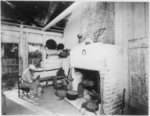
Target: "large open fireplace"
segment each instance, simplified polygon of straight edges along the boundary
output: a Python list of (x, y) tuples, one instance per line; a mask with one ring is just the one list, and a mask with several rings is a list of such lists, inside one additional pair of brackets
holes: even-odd
[[(73, 90), (77, 91), (78, 93), (78, 101), (77, 99), (78, 104), (80, 107), (80, 111), (84, 114), (86, 110), (86, 114), (88, 112), (89, 116), (90, 115), (89, 112), (92, 112), (94, 114), (98, 114), (99, 105), (101, 102), (100, 85), (100, 76), (99, 71), (94, 70), (90, 70), (78, 68), (73, 68), (73, 76), (72, 74), (73, 80), (74, 80), (72, 86), (73, 84)], [(83, 104), (86, 104), (92, 101), (91, 106), (91, 108), (85, 108), (87, 107)], [(96, 105), (94, 106), (92, 106), (92, 105)]]
[(93, 99), (99, 99), (100, 97), (100, 76), (98, 71), (90, 70), (83, 69), (77, 68), (73, 69), (75, 70), (75, 73), (79, 73), (81, 74), (76, 74), (76, 76), (80, 76), (76, 78), (82, 78), (78, 80), (81, 80), (77, 82), (79, 83), (76, 83), (77, 86), (78, 84), (77, 88), (73, 88), (76, 89), (77, 89), (79, 96), (80, 97), (84, 97), (89, 96), (89, 100), (90, 98)]
[[(124, 81), (124, 79), (122, 75), (124, 70), (123, 69), (123, 56), (121, 50), (122, 49), (115, 45), (108, 45), (100, 43), (92, 43), (94, 44), (85, 45), (83, 44), (78, 46), (71, 50), (70, 56), (70, 60), (72, 69), (72, 76), (73, 80), (72, 84), (73, 90), (78, 91), (79, 96), (77, 100), (73, 101), (69, 101), (79, 109), (85, 108), (86, 112), (90, 111), (91, 112), (93, 113), (89, 115), (101, 114), (121, 114), (121, 112), (124, 108), (125, 98), (124, 100), (124, 95), (126, 87)], [(91, 101), (91, 100), (95, 102), (93, 103), (99, 106), (94, 109), (96, 110), (91, 110), (91, 111), (87, 108), (83, 107), (87, 102)]]

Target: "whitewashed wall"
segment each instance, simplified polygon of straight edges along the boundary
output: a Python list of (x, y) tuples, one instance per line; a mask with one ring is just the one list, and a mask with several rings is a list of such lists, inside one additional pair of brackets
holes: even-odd
[[(101, 28), (106, 28), (106, 30), (103, 34), (103, 35), (96, 38), (97, 40), (103, 42), (101, 43), (114, 44), (114, 3), (108, 2), (110, 3), (100, 2), (84, 2), (74, 10), (71, 15), (64, 31), (64, 37), (63, 37), (67, 48), (71, 48), (78, 44), (78, 40), (77, 35), (81, 33), (85, 38), (89, 38), (92, 40), (94, 40), (94, 34)], [(76, 10), (77, 9), (79, 10)]]
[[(114, 7), (114, 3), (107, 3), (106, 6), (107, 7), (105, 11), (105, 3), (99, 2), (83, 2), (83, 4), (82, 5), (77, 7), (72, 13), (65, 28), (63, 38), (65, 46), (65, 48), (71, 49), (72, 48), (79, 44), (77, 35), (81, 33), (85, 36), (83, 37), (89, 37), (87, 38), (93, 39), (93, 36), (95, 32), (99, 29), (103, 27), (106, 27), (106, 30), (102, 36), (97, 39), (103, 43), (114, 44)], [(65, 66), (65, 63), (64, 66), (66, 69), (67, 71), (67, 66), (69, 66), (69, 60), (67, 64), (67, 61)], [(105, 17), (103, 16), (104, 14), (105, 16)], [(79, 10), (76, 10), (77, 9)]]
[[(122, 74), (122, 78), (124, 81), (123, 86), (125, 86), (126, 90), (125, 101), (126, 99), (126, 106), (127, 108), (129, 104), (133, 107), (137, 108), (137, 111), (140, 111), (140, 105), (136, 105), (139, 104), (145, 104), (143, 108), (141, 109), (147, 111), (147, 104), (146, 99), (148, 99), (147, 94), (148, 93), (144, 93), (144, 97), (142, 98), (140, 91), (139, 93), (140, 95), (137, 94), (133, 96), (131, 95), (135, 92), (132, 91), (137, 89), (134, 88), (142, 88), (141, 86), (136, 86), (132, 85), (131, 75), (132, 76), (134, 76), (135, 80), (137, 80), (136, 82), (142, 83), (142, 81), (138, 81), (138, 77), (139, 76), (141, 76), (141, 74), (145, 74), (142, 79), (147, 79), (148, 75), (149, 75), (148, 70), (148, 66), (149, 62), (148, 57), (148, 49), (149, 47), (148, 42), (149, 38), (148, 34), (149, 28), (148, 30), (149, 16), (149, 8), (148, 3), (137, 3), (127, 2), (129, 3), (121, 2), (116, 2), (114, 6), (114, 32), (115, 44), (120, 46), (122, 48), (121, 51), (123, 54), (123, 64), (122, 66), (124, 70)], [(86, 8), (85, 4), (81, 7), (77, 7), (78, 11), (74, 11), (69, 19), (68, 23), (66, 26), (64, 33), (64, 37), (65, 43), (67, 48), (72, 48), (78, 44), (78, 40), (77, 35), (81, 30), (84, 26), (86, 27), (86, 24), (88, 24), (88, 19), (83, 21), (85, 25), (81, 27), (81, 21), (82, 17), (83, 9)], [(145, 68), (141, 68), (135, 67), (133, 66), (135, 65), (140, 67), (139, 62), (141, 62), (141, 65)], [(145, 84), (146, 86), (147, 87), (143, 86), (147, 91), (148, 87), (148, 82), (147, 80)], [(134, 69), (130, 71), (129, 67), (134, 67), (135, 68), (136, 72), (134, 72)], [(89, 8), (86, 12), (87, 15), (89, 13), (87, 12), (92, 12)], [(138, 76), (136, 77), (133, 73), (139, 75)], [(138, 73), (138, 71), (142, 72), (143, 73)], [(92, 15), (88, 17), (92, 18)], [(134, 60), (134, 63), (130, 62)], [(93, 11), (93, 15), (96, 13), (94, 12)], [(85, 29), (87, 32), (86, 28)], [(134, 49), (135, 51), (132, 50)], [(140, 49), (142, 50), (137, 50)], [(141, 89), (139, 90), (142, 91)]]
[[(25, 27), (22, 25), (18, 25), (3, 23), (5, 24), (2, 24), (1, 32), (2, 36), (2, 41), (0, 42), (11, 43), (18, 43), (19, 45), (19, 74), (20, 76), (23, 72), (28, 66), (28, 43), (42, 44), (43, 46), (43, 57), (42, 66), (41, 70), (45, 69), (46, 70), (57, 68), (59, 68), (61, 65), (62, 60), (57, 57), (50, 58), (46, 59), (45, 51), (44, 47), (47, 40), (49, 39), (53, 39), (58, 43), (56, 44), (63, 43), (64, 43), (62, 38), (62, 34), (61, 33), (53, 32), (44, 32), (38, 29), (28, 28), (30, 27)], [(56, 73), (56, 71), (51, 71), (53, 72), (44, 72), (40, 73), (41, 77), (46, 76), (55, 75)]]

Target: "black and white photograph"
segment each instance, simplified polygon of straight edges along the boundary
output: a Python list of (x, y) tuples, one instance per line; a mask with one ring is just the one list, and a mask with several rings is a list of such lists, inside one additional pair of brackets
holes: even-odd
[(0, 22), (1, 51), (0, 49), (1, 59), (0, 63), (1, 85), (1, 115), (37, 115), (60, 116), (90, 116), (113, 115), (149, 115), (149, 59), (149, 1), (121, 1), (79, 0), (72, 1), (38, 0), (0, 0), (1, 9)]

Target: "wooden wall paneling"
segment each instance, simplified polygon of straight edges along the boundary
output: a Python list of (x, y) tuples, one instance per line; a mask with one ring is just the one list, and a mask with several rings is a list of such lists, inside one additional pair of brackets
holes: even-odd
[[(128, 6), (126, 10), (127, 10), (127, 14), (126, 15), (127, 19), (127, 30), (124, 30), (128, 32), (126, 36), (127, 36), (126, 40), (132, 40), (134, 37), (134, 21), (133, 12), (133, 8), (134, 4), (132, 2), (130, 3), (125, 3), (129, 5)], [(125, 24), (126, 22), (126, 21), (124, 22)]]
[[(21, 61), (22, 60), (22, 65), (23, 71), (24, 71), (26, 67), (25, 66), (26, 61), (25, 60), (26, 51), (25, 48), (26, 37), (26, 33), (24, 32), (22, 32), (22, 35), (20, 39), (21, 39), (20, 42), (20, 63)], [(22, 73), (23, 73), (23, 72), (22, 71)], [(20, 65), (21, 65), (21, 64), (20, 64)]]
[[(27, 46), (30, 47), (28, 46), (30, 42), (30, 44), (36, 44), (42, 46), (42, 53), (41, 51), (42, 55), (42, 58), (43, 56), (43, 48), (44, 50), (43, 41), (43, 32), (40, 33), (28, 32), (28, 39), (27, 37), (28, 42), (26, 43), (28, 43)], [(38, 62), (35, 60), (39, 60), (39, 58), (33, 58), (33, 61), (31, 62), (36, 62), (34, 61)], [(43, 66), (43, 57), (42, 59), (41, 66), (42, 64), (42, 66), (38, 68), (41, 68)], [(28, 52), (29, 50), (31, 48), (28, 48)], [(27, 62), (30, 63), (30, 61)], [(29, 60), (29, 59), (28, 58), (28, 60)]]
[(36, 28), (31, 29), (33, 28), (26, 28), (25, 25), (23, 29), (25, 33), (26, 32), (31, 33), (41, 34), (42, 33), (40, 29)]
[(28, 32), (28, 38), (27, 38), (29, 43), (42, 44), (43, 44), (42, 37), (42, 33), (40, 33)]
[(130, 94), (129, 91), (129, 79), (128, 72), (129, 74), (128, 67), (128, 40), (132, 38), (133, 38), (133, 26), (132, 21), (133, 23), (133, 19), (132, 14), (133, 16), (132, 9), (132, 3), (123, 3), (123, 13), (122, 11), (123, 17), (123, 25), (122, 23), (123, 31), (123, 46), (124, 62), (124, 76), (123, 81), (124, 79), (123, 83), (124, 82), (123, 84), (125, 84), (126, 93), (125, 94), (125, 99), (126, 105), (125, 105), (127, 109), (125, 110), (128, 110), (129, 102), (130, 104), (129, 99), (130, 99), (129, 94)]
[(46, 59), (46, 48), (45, 50), (46, 42), (46, 35), (47, 34), (43, 33), (43, 48), (44, 46), (43, 53), (43, 66), (45, 69)]
[(134, 30), (133, 32), (134, 28), (134, 22), (133, 18), (134, 20), (133, 15), (133, 3), (129, 3), (127, 17), (128, 15), (128, 26), (127, 31), (128, 29), (127, 37), (128, 35), (127, 40), (127, 44), (126, 45), (127, 49), (126, 53), (127, 51), (127, 61), (128, 61), (126, 65), (128, 69), (127, 72), (128, 72), (127, 77), (128, 75), (128, 107), (127, 107), (129, 112), (130, 108), (130, 103), (131, 99), (130, 101), (131, 97), (131, 93), (130, 95), (131, 91), (130, 93), (131, 89), (131, 83), (130, 85), (131, 82), (129, 74), (130, 71), (129, 66), (129, 50), (130, 52), (129, 47), (129, 40), (132, 40), (134, 37)]
[(149, 2), (145, 2), (147, 3), (144, 3), (145, 7), (145, 12), (146, 18), (145, 19), (146, 25), (145, 29), (146, 27), (146, 38), (149, 39)]
[(4, 43), (19, 43), (19, 31), (15, 31), (11, 30), (13, 31), (3, 30), (2, 28), (1, 35), (1, 42)]
[(146, 28), (145, 29), (146, 24), (145, 19), (146, 18), (145, 15), (145, 5), (142, 1), (141, 3), (139, 2), (135, 3), (134, 4), (133, 9), (134, 15), (133, 13), (134, 21), (134, 39), (143, 38), (145, 38)]
[(28, 36), (29, 32), (26, 32), (25, 35), (25, 69), (28, 68)]
[(148, 59), (147, 55), (148, 51), (148, 48), (137, 48), (133, 49), (134, 48), (130, 49), (129, 54), (129, 63), (130, 61), (129, 68), (130, 72), (129, 73), (131, 81), (130, 82), (130, 92), (131, 98), (130, 96), (130, 101), (132, 108), (136, 108), (135, 109), (144, 113), (147, 113), (148, 111), (148, 73), (147, 71), (148, 67), (147, 62), (148, 64)]
[(149, 40), (145, 37), (148, 35), (146, 35), (148, 28), (148, 26), (146, 26), (146, 22), (148, 22), (148, 17), (146, 16), (146, 12), (148, 12), (148, 8), (147, 8), (145, 3), (133, 3), (133, 22), (134, 26), (133, 27), (133, 39), (130, 39), (128, 42), (128, 48), (129, 70), (130, 88), (130, 102), (131, 110), (133, 109), (137, 111), (138, 113), (140, 112), (143, 114), (147, 114), (148, 112), (148, 72), (148, 62), (149, 64), (148, 50), (149, 46), (148, 42)]
[(130, 99), (129, 96), (130, 92), (128, 91), (130, 90), (129, 85), (129, 78), (128, 61), (128, 40), (133, 39), (133, 4), (131, 3), (115, 3), (115, 44), (117, 44), (121, 46), (122, 47), (122, 51), (124, 56), (123, 63), (124, 61), (123, 69), (124, 67), (123, 77), (122, 79), (124, 80), (122, 84), (125, 86), (126, 90), (125, 100), (126, 102), (126, 106), (128, 106), (130, 102), (129, 99)]
[(11, 24), (13, 23), (3, 22), (2, 20), (1, 24), (1, 28), (2, 30), (13, 31), (20, 31), (19, 26), (20, 28), (19, 24), (14, 24), (16, 23)]
[(1, 52), (0, 50), (1, 55), (0, 64), (1, 68), (0, 66), (0, 73), (1, 75), (3, 71), (2, 70), (2, 53), (5, 53), (1, 50), (3, 50), (2, 45), (3, 44), (0, 44)]
[[(21, 75), (24, 70), (28, 67), (28, 42), (33, 43), (39, 43), (44, 45), (45, 44), (46, 36), (47, 35), (49, 35), (49, 37), (54, 39), (55, 41), (55, 38), (58, 43), (63, 43), (62, 37), (62, 33), (52, 32), (43, 32), (39, 29), (37, 29), (29, 28), (24, 25), (18, 25), (6, 23), (2, 23), (2, 28), (3, 36), (1, 37), (6, 38), (2, 40), (2, 42), (13, 43), (18, 43), (19, 45), (19, 75)], [(44, 66), (44, 61), (43, 63), (43, 68)], [(43, 45), (43, 49), (44, 51), (44, 47)], [(45, 57), (43, 54), (43, 58)], [(10, 38), (12, 39), (9, 39)], [(43, 53), (44, 55), (44, 52)]]
[(149, 47), (148, 39), (142, 38), (144, 39), (139, 39), (129, 40), (130, 45), (129, 43), (129, 49), (135, 48), (133, 49), (138, 48), (145, 48)]
[(45, 39), (45, 34), (43, 32), (42, 37), (42, 42), (43, 46), (42, 59), (42, 66), (44, 69), (44, 64), (46, 56), (45, 49), (45, 43), (44, 45)]
[(23, 32), (23, 25), (20, 25), (20, 32), (19, 45), (19, 76), (21, 76), (23, 72), (24, 67), (23, 69), (24, 66), (23, 60), (24, 54), (23, 53), (24, 49), (23, 51), (23, 43), (24, 39), (23, 35), (24, 37)]
[(43, 32), (43, 34), (47, 35), (56, 36), (62, 38), (63, 34), (62, 33), (50, 32)]
[(122, 28), (123, 22), (123, 12), (122, 14), (123, 10), (123, 6), (122, 8), (123, 4), (124, 3), (118, 2), (116, 2), (115, 5), (115, 44), (118, 45), (123, 45), (123, 26)]

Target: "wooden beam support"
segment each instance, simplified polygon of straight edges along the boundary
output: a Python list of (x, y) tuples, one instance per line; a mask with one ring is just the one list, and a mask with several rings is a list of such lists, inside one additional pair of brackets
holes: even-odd
[(58, 4), (51, 2), (50, 1), (47, 13), (45, 17), (44, 26), (48, 23), (48, 19), (49, 20), (51, 15), (53, 14), (56, 9), (58, 5)]
[(59, 15), (53, 20), (42, 29), (42, 31), (45, 31), (51, 27), (64, 18), (71, 13), (72, 13), (72, 12), (76, 7), (77, 6), (81, 3), (81, 1), (77, 1), (74, 3), (68, 8)]

